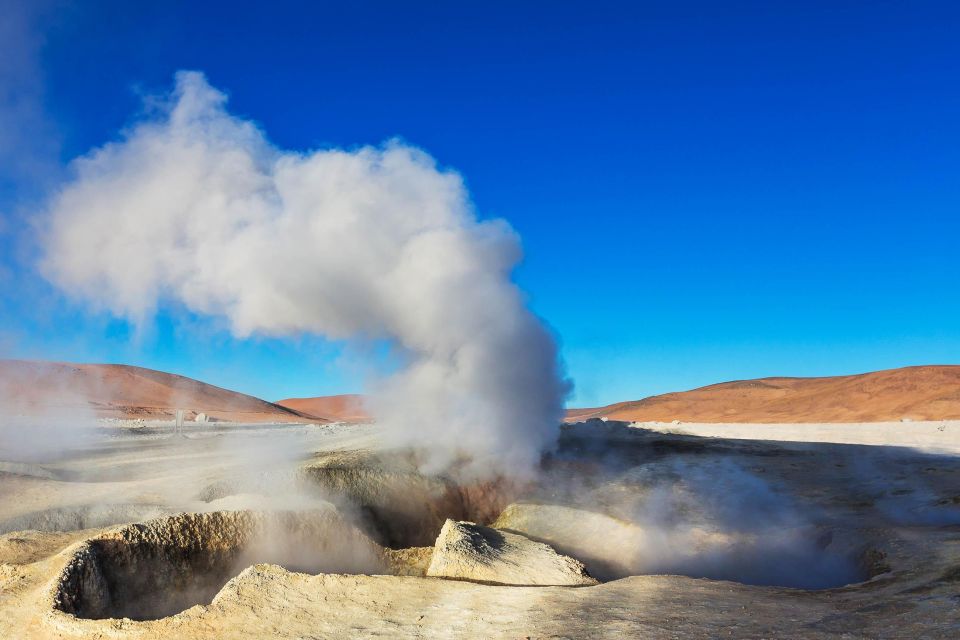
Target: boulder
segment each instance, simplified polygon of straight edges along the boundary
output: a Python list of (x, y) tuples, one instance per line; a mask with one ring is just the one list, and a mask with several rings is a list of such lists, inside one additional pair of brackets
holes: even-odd
[(426, 576), (439, 577), (508, 585), (575, 586), (596, 585), (597, 581), (588, 574), (583, 564), (577, 560), (560, 554), (546, 544), (534, 541), (522, 535), (502, 531), (468, 522), (459, 522), (447, 519), (437, 539)]

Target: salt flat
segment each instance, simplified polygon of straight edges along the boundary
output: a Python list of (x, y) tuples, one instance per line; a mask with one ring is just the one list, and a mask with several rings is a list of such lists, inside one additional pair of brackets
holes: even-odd
[(880, 446), (909, 447), (928, 452), (960, 453), (960, 420), (944, 420), (940, 421), (901, 421), (842, 423), (736, 423), (634, 422), (631, 426), (665, 433), (686, 434), (706, 437), (787, 442), (854, 444)]

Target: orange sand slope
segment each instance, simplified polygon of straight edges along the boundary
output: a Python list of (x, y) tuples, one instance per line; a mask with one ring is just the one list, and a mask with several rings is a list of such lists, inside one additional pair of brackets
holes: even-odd
[(276, 401), (278, 405), (300, 412), (314, 416), (323, 417), (332, 421), (363, 422), (371, 420), (370, 414), (363, 407), (363, 396), (356, 394), (345, 394), (328, 396), (301, 398), (292, 398)]
[[(864, 422), (892, 421), (908, 418), (915, 420), (960, 420), (960, 366), (917, 366), (850, 376), (815, 378), (771, 378), (730, 382), (591, 409), (570, 409), (567, 414), (568, 421), (599, 417), (629, 421), (671, 421), (715, 423)], [(177, 375), (131, 366), (0, 360), (0, 413), (26, 414), (51, 411), (85, 412), (95, 417), (170, 419), (177, 408), (185, 408), (187, 420), (201, 412), (219, 420), (259, 422), (311, 422), (336, 421), (361, 422), (371, 419), (363, 407), (363, 396), (345, 395), (284, 399), (276, 404)]]
[(782, 377), (721, 383), (683, 392), (677, 392), (591, 409), (570, 409), (567, 414), (568, 421), (598, 417), (628, 421), (736, 422), (743, 423), (811, 422), (871, 422), (900, 420), (904, 418), (915, 420), (937, 420), (960, 419), (960, 365), (907, 367), (857, 375), (815, 378), (792, 378)]
[(315, 422), (324, 420), (243, 394), (227, 390), (185, 377), (133, 366), (105, 364), (78, 364), (32, 361), (0, 360), (0, 413), (27, 415), (49, 412), (68, 412), (92, 417), (162, 419), (171, 419), (178, 408), (184, 409), (186, 418), (191, 419), (201, 412), (214, 419), (242, 422)]

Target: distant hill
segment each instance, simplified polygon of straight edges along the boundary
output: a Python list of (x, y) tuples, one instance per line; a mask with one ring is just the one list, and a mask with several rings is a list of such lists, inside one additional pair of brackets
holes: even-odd
[(738, 422), (749, 423), (801, 422), (861, 422), (894, 421), (906, 418), (917, 420), (960, 419), (960, 365), (933, 365), (901, 368), (856, 375), (812, 378), (778, 377), (720, 383), (688, 391), (671, 393), (589, 409), (569, 409), (567, 420), (582, 420), (601, 417), (626, 421)]
[[(625, 421), (774, 423), (779, 422), (857, 422), (960, 419), (960, 365), (934, 365), (901, 368), (856, 375), (813, 378), (778, 377), (720, 383), (688, 391), (676, 392), (601, 407), (567, 410), (568, 421), (602, 417)], [(185, 409), (187, 420), (202, 412), (215, 419), (242, 422), (281, 422), (368, 421), (370, 416), (363, 406), (363, 397), (355, 394), (286, 399), (273, 403), (181, 376), (133, 366), (105, 364), (80, 364), (0, 359), (0, 414), (19, 414), (68, 411), (97, 417), (170, 419), (177, 408)]]
[(182, 376), (133, 366), (109, 364), (83, 364), (14, 360), (0, 360), (0, 412), (8, 414), (32, 414), (48, 412), (75, 412), (96, 417), (161, 419), (171, 419), (178, 408), (184, 409), (186, 418), (190, 419), (201, 412), (215, 419), (243, 422), (317, 422), (318, 418), (244, 394), (231, 391)]
[(337, 395), (302, 398), (290, 398), (277, 401), (276, 404), (293, 410), (328, 419), (332, 421), (363, 422), (371, 419), (370, 414), (363, 408), (363, 396), (356, 394)]

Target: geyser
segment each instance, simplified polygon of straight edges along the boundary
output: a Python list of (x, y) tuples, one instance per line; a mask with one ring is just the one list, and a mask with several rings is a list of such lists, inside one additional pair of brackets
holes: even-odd
[(179, 72), (171, 95), (148, 101), (148, 114), (118, 139), (72, 162), (73, 177), (49, 203), (42, 270), (67, 293), (139, 324), (165, 303), (181, 304), (196, 313), (225, 318), (236, 336), (316, 334), (333, 339), (385, 340), (397, 351), (402, 366), (374, 385), (370, 409), (398, 443), (427, 450), (423, 468), (440, 470), (456, 460), (464, 474), (528, 472), (555, 438), (568, 385), (562, 374), (553, 337), (530, 311), (510, 275), (521, 254), (517, 236), (503, 220), (478, 221), (459, 174), (441, 168), (424, 152), (395, 140), (380, 147), (293, 152), (274, 148), (257, 125), (227, 113), (225, 95), (210, 86), (200, 72)]

